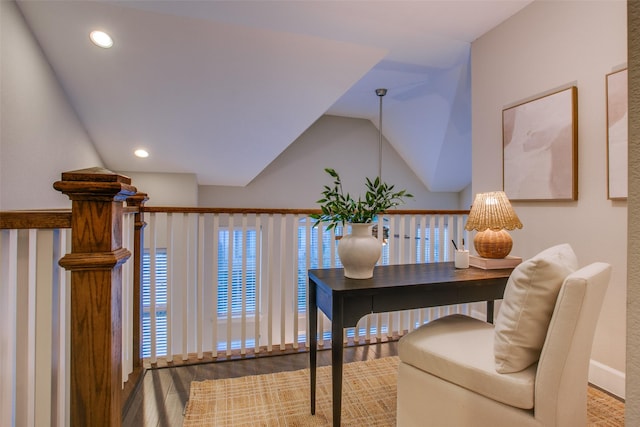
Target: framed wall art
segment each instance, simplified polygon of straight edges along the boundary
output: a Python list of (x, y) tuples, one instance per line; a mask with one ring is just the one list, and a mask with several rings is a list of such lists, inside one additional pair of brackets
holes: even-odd
[(558, 200), (577, 200), (577, 87), (571, 87), (531, 100), (503, 110), (503, 184), (504, 190), (510, 200), (528, 200), (535, 201)]
[(623, 200), (627, 198), (628, 184), (627, 180), (628, 172), (628, 102), (627, 69), (623, 69), (606, 75), (607, 129), (607, 198), (613, 200)]

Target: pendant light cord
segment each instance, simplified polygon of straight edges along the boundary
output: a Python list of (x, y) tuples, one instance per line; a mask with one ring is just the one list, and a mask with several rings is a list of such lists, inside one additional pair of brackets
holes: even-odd
[(382, 141), (383, 137), (382, 126), (382, 116), (383, 112), (382, 107), (383, 102), (382, 98), (386, 95), (387, 89), (381, 88), (375, 90), (376, 94), (379, 98), (379, 138), (378, 169), (378, 176), (382, 181)]

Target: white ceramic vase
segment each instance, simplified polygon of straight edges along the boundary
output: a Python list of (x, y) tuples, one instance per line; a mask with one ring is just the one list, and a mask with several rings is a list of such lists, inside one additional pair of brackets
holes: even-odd
[(373, 277), (373, 272), (375, 265), (380, 257), (382, 249), (382, 244), (379, 240), (372, 236), (372, 223), (354, 223), (349, 225), (351, 226), (351, 234), (343, 236), (338, 245), (338, 254), (344, 268), (344, 275), (349, 278), (356, 279), (367, 279)]

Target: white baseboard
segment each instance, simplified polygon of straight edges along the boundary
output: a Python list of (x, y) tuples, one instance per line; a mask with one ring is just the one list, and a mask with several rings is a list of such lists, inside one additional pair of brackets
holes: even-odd
[(589, 382), (594, 385), (603, 389), (610, 393), (623, 399), (625, 399), (625, 373), (612, 368), (594, 360), (590, 360), (589, 373)]

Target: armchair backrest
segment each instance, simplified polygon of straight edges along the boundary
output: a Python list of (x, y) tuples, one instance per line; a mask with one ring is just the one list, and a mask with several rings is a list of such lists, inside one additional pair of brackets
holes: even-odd
[(566, 277), (560, 290), (540, 357), (536, 376), (534, 409), (536, 418), (545, 426), (575, 426), (586, 425), (587, 379), (593, 338), (602, 303), (611, 275), (611, 267), (608, 263), (597, 262), (582, 268)]

